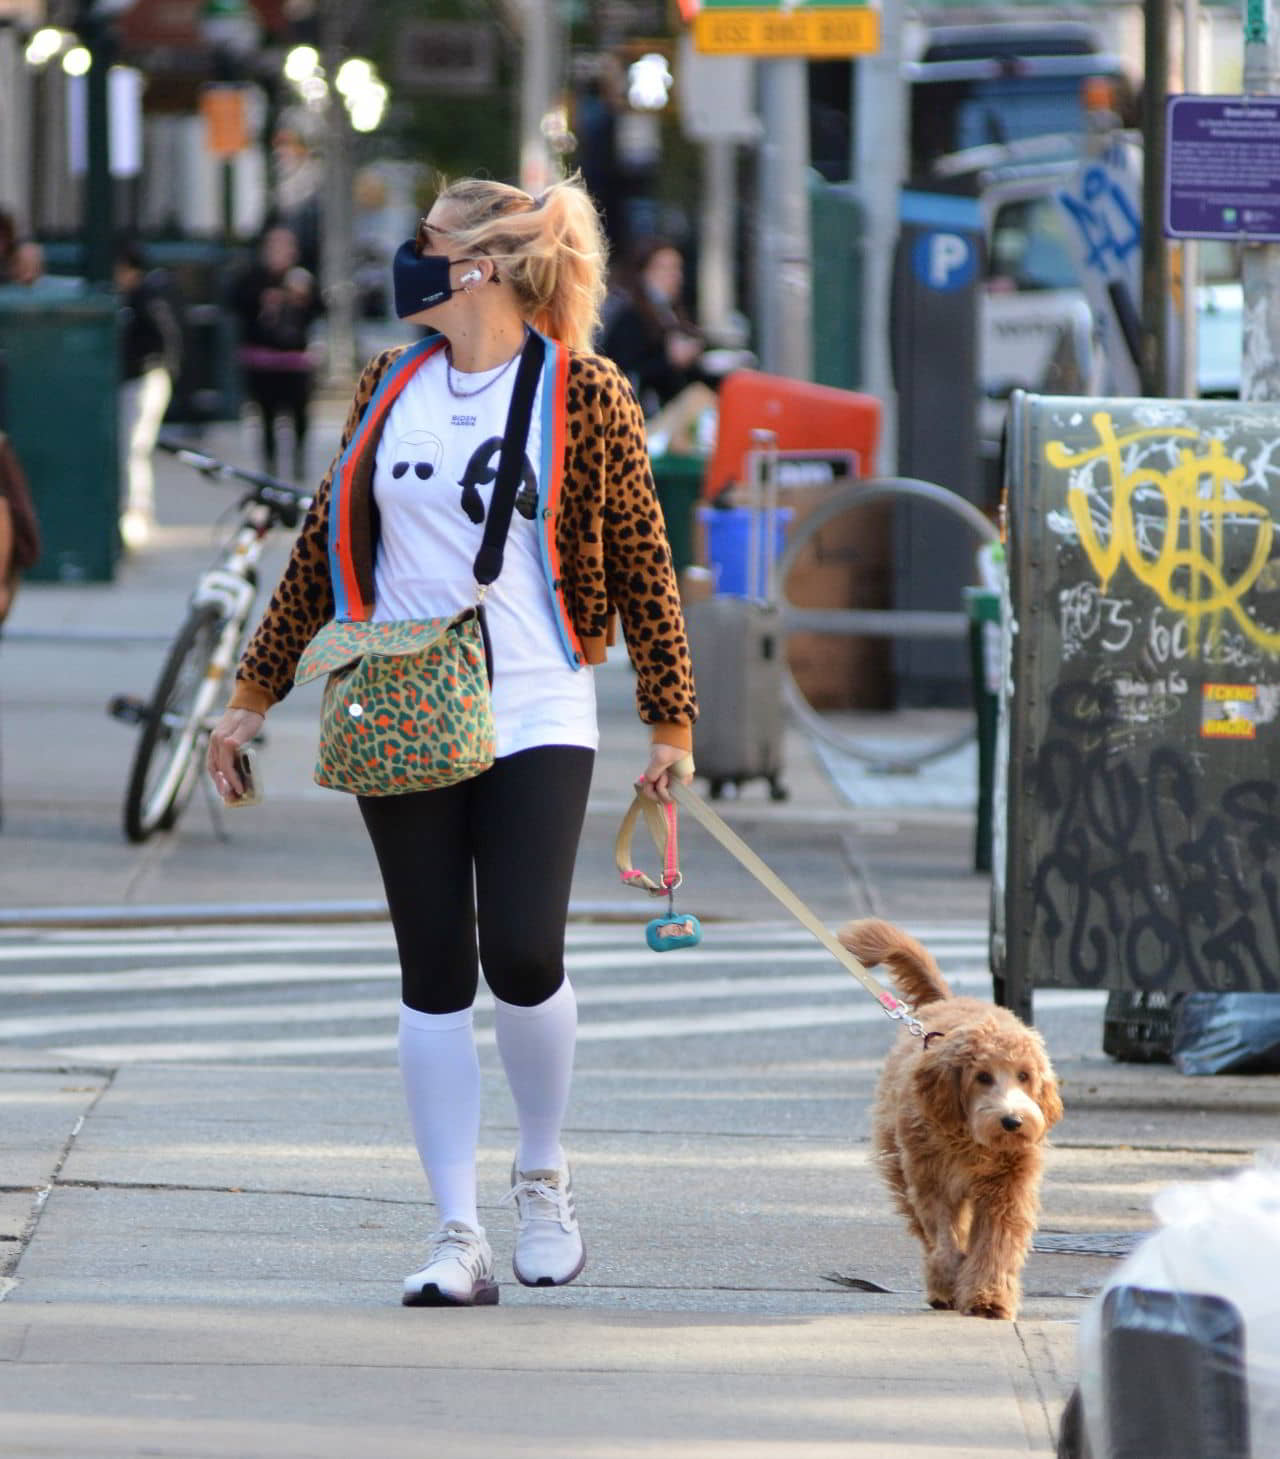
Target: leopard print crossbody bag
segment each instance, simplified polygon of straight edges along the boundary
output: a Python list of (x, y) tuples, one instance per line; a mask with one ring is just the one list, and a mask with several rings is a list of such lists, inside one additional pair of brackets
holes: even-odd
[(325, 787), (357, 795), (384, 796), (441, 788), (475, 776), (492, 766), (497, 745), (490, 690), (493, 666), (482, 601), (489, 586), (498, 577), (526, 447), (533, 402), (545, 355), (545, 341), (529, 330), (514, 383), (497, 474), (482, 541), (474, 563), (477, 603), (454, 616), (386, 623), (335, 620), (324, 627), (304, 650), (295, 673), (296, 685), (327, 675), (314, 780)]

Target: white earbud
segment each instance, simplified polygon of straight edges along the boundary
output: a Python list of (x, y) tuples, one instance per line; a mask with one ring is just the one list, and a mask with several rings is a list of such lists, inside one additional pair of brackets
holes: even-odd
[(474, 269), (464, 273), (459, 281), (463, 284), (473, 283), (481, 281), (483, 277), (482, 270)]

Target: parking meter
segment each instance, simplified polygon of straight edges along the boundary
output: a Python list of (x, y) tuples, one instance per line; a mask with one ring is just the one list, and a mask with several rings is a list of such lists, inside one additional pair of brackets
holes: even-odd
[[(909, 191), (901, 195), (900, 230), (895, 259), (890, 326), (894, 378), (898, 399), (898, 473), (938, 484), (977, 504), (981, 485), (977, 429), (978, 397), (977, 376), (978, 302), (983, 260), (981, 217), (976, 198)], [(896, 508), (894, 528), (894, 606), (902, 609), (962, 612), (964, 588), (975, 581), (971, 553), (957, 552), (954, 521), (924, 505), (906, 504)], [(898, 703), (905, 706), (964, 706), (970, 701), (970, 673), (963, 639), (895, 639), (893, 660)]]

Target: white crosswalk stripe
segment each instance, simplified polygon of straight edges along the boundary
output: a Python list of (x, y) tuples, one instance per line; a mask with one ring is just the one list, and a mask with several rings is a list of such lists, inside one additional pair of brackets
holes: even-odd
[[(345, 927), (156, 929), (12, 935), (0, 943), (0, 1047), (46, 1049), (88, 1063), (219, 1062), (391, 1055), (395, 1049), (398, 971), (389, 927), (374, 925)], [(744, 1035), (872, 1023), (885, 1014), (805, 930), (791, 923), (708, 924), (702, 946), (662, 957), (648, 950), (638, 924), (576, 924), (569, 929), (566, 960), (583, 1014), (578, 1035), (583, 1043)], [(975, 923), (912, 927), (931, 948), (957, 991), (990, 996), (985, 925)], [(479, 1043), (492, 1043), (491, 997), (483, 990), (476, 1003)], [(1093, 1006), (1102, 995), (1088, 992), (1037, 995), (1062, 1007)]]

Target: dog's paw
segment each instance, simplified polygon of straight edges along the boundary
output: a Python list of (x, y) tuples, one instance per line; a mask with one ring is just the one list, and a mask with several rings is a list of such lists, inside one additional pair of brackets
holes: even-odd
[(977, 1297), (963, 1308), (963, 1315), (998, 1320), (1013, 1320), (1017, 1314), (1015, 1308), (1005, 1300), (995, 1297)]
[(947, 1250), (934, 1249), (927, 1256), (924, 1267), (924, 1286), (929, 1306), (938, 1310), (953, 1310), (956, 1306), (957, 1278), (964, 1254), (953, 1249)]

